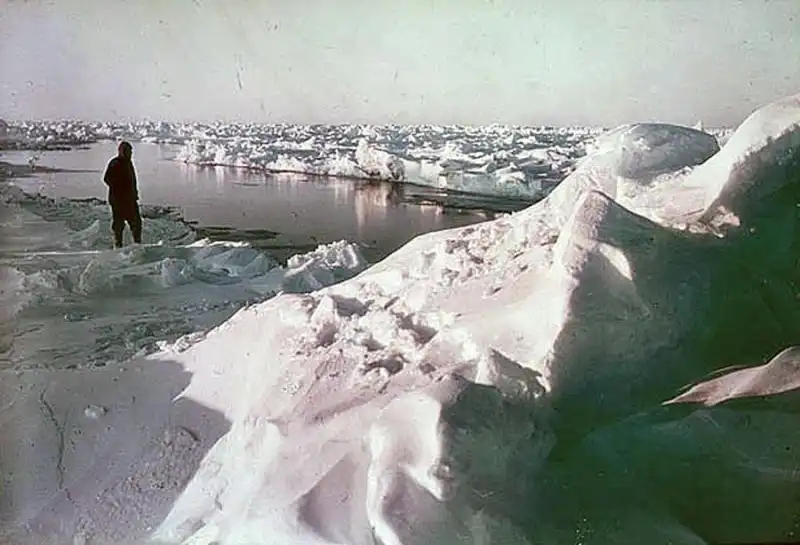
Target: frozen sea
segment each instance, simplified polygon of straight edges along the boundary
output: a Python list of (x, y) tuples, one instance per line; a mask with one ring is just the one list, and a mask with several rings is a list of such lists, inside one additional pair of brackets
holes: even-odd
[(101, 366), (151, 352), (186, 335), (196, 335), (223, 322), (244, 305), (269, 298), (280, 291), (309, 291), (350, 276), (377, 262), (419, 234), (468, 225), (495, 217), (497, 211), (518, 209), (526, 205), (525, 201), (446, 195), (434, 189), (394, 183), (292, 174), (271, 174), (250, 169), (187, 164), (174, 160), (181, 147), (176, 145), (136, 142), (134, 159), (139, 180), (144, 227), (144, 245), (111, 251), (109, 215), (102, 176), (107, 161), (115, 154), (115, 142), (106, 140), (66, 151), (3, 151), (0, 160), (13, 164), (35, 164), (27, 175), (2, 182), (5, 207), (0, 263), (10, 284), (16, 311), (0, 359), (0, 368)]
[[(33, 196), (6, 182), (1, 187), (3, 349), (7, 358), (0, 383), (2, 478), (0, 493), (0, 543), (234, 545), (478, 544), (482, 545), (795, 543), (800, 530), (797, 450), (800, 322), (798, 309), (800, 94), (757, 109), (724, 143), (704, 131), (653, 122), (621, 127), (597, 139), (592, 152), (541, 201), (510, 216), (418, 236), (379, 262), (368, 257), (363, 239), (321, 242), (310, 251), (291, 240), (283, 249), (295, 255), (276, 260), (273, 231), (223, 220), (196, 219), (183, 202), (145, 202), (146, 244), (108, 250), (108, 209), (91, 194), (81, 201), (53, 197), (59, 176), (19, 183), (38, 184), (45, 195)], [(268, 157), (261, 147), (232, 138), (224, 143), (179, 144), (187, 162), (257, 163), (247, 169), (357, 167), (413, 185), (412, 179), (464, 189), (537, 191), (538, 157), (525, 164), (481, 150), (473, 157), (425, 159), (359, 142), (354, 157), (303, 161)], [(406, 192), (389, 203), (410, 207)], [(294, 142), (303, 153), (316, 145)]]

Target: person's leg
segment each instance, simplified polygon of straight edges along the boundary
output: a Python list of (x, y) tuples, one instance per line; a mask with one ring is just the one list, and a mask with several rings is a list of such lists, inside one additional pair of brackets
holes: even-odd
[(134, 203), (132, 208), (130, 217), (128, 219), (128, 223), (131, 229), (134, 242), (141, 244), (142, 224), (141, 217), (139, 209), (138, 204)]
[(123, 234), (125, 223), (125, 216), (122, 210), (117, 206), (112, 206), (112, 230), (114, 237), (114, 248), (121, 248), (123, 244)]

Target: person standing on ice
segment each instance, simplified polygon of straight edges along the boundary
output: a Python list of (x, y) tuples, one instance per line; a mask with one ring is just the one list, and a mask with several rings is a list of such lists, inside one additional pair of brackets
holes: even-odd
[(138, 194), (136, 174), (132, 159), (132, 146), (129, 142), (123, 141), (118, 145), (118, 155), (109, 161), (103, 180), (108, 187), (108, 201), (112, 211), (112, 229), (114, 236), (114, 248), (121, 248), (123, 244), (123, 233), (126, 221), (130, 227), (134, 242), (141, 243), (142, 224), (138, 204)]

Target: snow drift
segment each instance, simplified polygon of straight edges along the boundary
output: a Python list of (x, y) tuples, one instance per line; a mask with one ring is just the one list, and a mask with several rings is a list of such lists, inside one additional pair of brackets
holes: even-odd
[[(3, 520), (16, 544), (70, 539), (82, 543), (290, 544), (557, 543), (706, 543), (792, 540), (798, 530), (796, 405), (786, 400), (797, 380), (796, 350), (781, 352), (800, 341), (797, 284), (800, 94), (765, 107), (748, 118), (719, 152), (702, 132), (666, 126), (639, 125), (620, 129), (614, 141), (585, 160), (543, 201), (514, 215), (474, 226), (421, 236), (353, 279), (307, 294), (284, 294), (244, 309), (183, 352), (169, 351), (101, 373), (24, 375), (3, 381)], [(777, 356), (763, 371), (712, 373), (731, 364), (760, 364)], [(737, 400), (748, 393), (759, 400), (746, 405)]]

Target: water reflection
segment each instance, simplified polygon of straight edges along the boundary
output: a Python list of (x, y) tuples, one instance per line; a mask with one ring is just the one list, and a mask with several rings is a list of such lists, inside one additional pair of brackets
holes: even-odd
[(214, 166), (214, 173), (216, 184), (218, 194), (222, 194), (225, 191), (226, 175), (227, 168), (219, 166)]
[[(348, 207), (350, 205), (353, 198), (353, 194), (354, 188), (352, 184), (345, 184), (339, 183), (335, 180), (331, 180), (329, 187), (331, 188), (335, 205), (338, 208)], [(356, 205), (356, 218), (358, 215), (358, 208)]]
[(363, 240), (369, 236), (368, 230), (369, 226), (377, 222), (386, 223), (388, 205), (397, 206), (399, 201), (392, 202), (389, 197), (392, 191), (391, 187), (395, 184), (374, 183), (364, 183), (355, 187), (354, 196), (354, 206), (359, 238)]
[(194, 165), (190, 165), (185, 163), (178, 163), (181, 175), (185, 179), (190, 183), (194, 184), (196, 182), (198, 167)]
[(422, 202), (415, 205), (419, 207), (421, 214), (432, 218), (436, 218), (440, 217), (443, 213), (443, 207), (438, 204), (427, 202)]
[(391, 183), (390, 186), (390, 190), (386, 200), (392, 204), (396, 205), (403, 202), (405, 195), (405, 184), (395, 183)]

